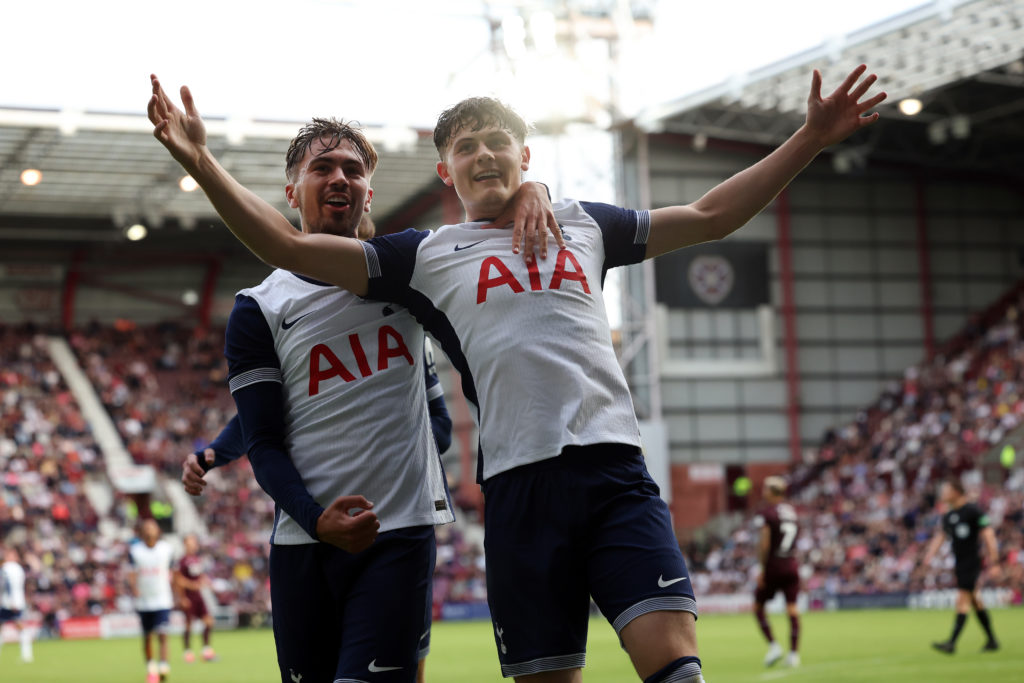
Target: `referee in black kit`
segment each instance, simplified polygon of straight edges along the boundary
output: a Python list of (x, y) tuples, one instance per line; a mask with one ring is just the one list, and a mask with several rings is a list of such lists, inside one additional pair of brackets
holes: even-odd
[(997, 577), (999, 573), (999, 555), (995, 536), (987, 515), (976, 503), (969, 501), (960, 478), (950, 478), (943, 483), (940, 498), (947, 508), (942, 518), (941, 528), (935, 531), (921, 564), (927, 567), (944, 542), (946, 535), (951, 539), (954, 557), (957, 586), (956, 613), (953, 630), (948, 640), (932, 643), (934, 649), (949, 654), (954, 654), (956, 642), (966, 621), (969, 608), (973, 608), (987, 636), (982, 652), (991, 652), (999, 649), (988, 613), (981, 599), (977, 583), (983, 568), (978, 547), (983, 539), (988, 558), (988, 567), (992, 576)]

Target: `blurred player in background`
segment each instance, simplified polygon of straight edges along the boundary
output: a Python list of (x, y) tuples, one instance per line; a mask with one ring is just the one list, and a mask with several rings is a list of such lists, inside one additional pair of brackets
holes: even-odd
[(988, 558), (989, 569), (993, 576), (999, 576), (999, 556), (996, 538), (987, 516), (978, 505), (968, 499), (963, 483), (958, 477), (953, 477), (942, 483), (939, 501), (945, 505), (946, 510), (942, 517), (941, 526), (935, 531), (921, 563), (926, 570), (948, 536), (951, 541), (954, 558), (957, 588), (956, 613), (952, 632), (948, 640), (931, 644), (933, 648), (943, 653), (954, 654), (956, 642), (966, 621), (969, 610), (973, 608), (987, 636), (982, 652), (991, 652), (999, 649), (999, 644), (994, 634), (989, 614), (982, 601), (978, 581), (982, 571), (982, 563), (979, 551), (983, 541)]
[[(25, 572), (20, 562), (19, 552), (14, 547), (9, 547), (4, 550), (3, 557), (4, 562), (0, 566), (0, 630), (7, 623), (12, 623), (19, 633), (19, 638), (22, 662), (33, 662), (32, 633), (30, 628), (25, 626), (22, 621), (27, 605), (25, 586), (26, 582)], [(0, 636), (0, 647), (3, 643), (2, 634)]]
[(457, 191), (468, 221), (433, 232), (407, 231), (365, 242), (328, 235), (299, 235), (279, 212), (234, 181), (206, 148), (205, 130), (187, 88), (182, 90), (184, 113), (177, 109), (155, 81), (149, 112), (155, 135), (201, 186), (230, 229), (261, 258), (334, 283), (356, 294), (413, 306), (460, 372), (466, 397), (478, 407), (480, 435), (479, 474), (485, 490), (488, 597), (502, 674), (520, 681), (581, 682), (591, 596), (618, 633), (639, 677), (647, 683), (703, 681), (696, 639), (696, 602), (667, 508), (644, 465), (636, 417), (624, 376), (616, 359), (600, 289), (605, 271), (730, 234), (762, 210), (819, 151), (878, 119), (865, 113), (886, 98), (884, 93), (862, 100), (876, 79), (862, 64), (829, 96), (822, 98), (820, 72), (813, 73), (806, 123), (773, 153), (716, 187), (692, 204), (641, 211), (567, 199), (555, 203), (554, 217), (567, 235), (556, 258), (541, 264), (525, 253), (525, 265), (507, 257), (519, 249), (518, 233), (499, 220), (521, 188), (530, 160), (525, 121), (498, 101), (484, 97), (466, 100), (443, 113), (434, 132), (439, 177)]
[(203, 624), (202, 639), (203, 643), (202, 656), (203, 660), (209, 662), (218, 659), (210, 643), (213, 619), (207, 607), (201, 591), (209, 582), (205, 574), (203, 558), (199, 554), (200, 546), (198, 537), (194, 534), (188, 534), (183, 538), (184, 554), (180, 561), (175, 577), (175, 585), (177, 590), (178, 602), (185, 617), (183, 640), (185, 661), (191, 663), (195, 661), (195, 656), (191, 648), (192, 625), (195, 620), (200, 620)]
[[(142, 628), (143, 647), (147, 671), (146, 683), (156, 683), (165, 679), (170, 671), (167, 654), (167, 631), (174, 602), (172, 579), (173, 550), (167, 542), (161, 539), (161, 530), (155, 519), (149, 518), (142, 521), (139, 538), (129, 545), (129, 582)], [(152, 636), (156, 634), (159, 648), (159, 662), (153, 658)]]
[(763, 486), (763, 507), (754, 522), (760, 526), (758, 541), (758, 554), (761, 570), (754, 596), (754, 612), (759, 626), (769, 645), (769, 650), (764, 659), (765, 666), (772, 666), (782, 658), (783, 650), (775, 640), (765, 612), (765, 604), (780, 591), (784, 593), (790, 625), (790, 650), (786, 658), (786, 665), (793, 667), (798, 666), (800, 661), (798, 650), (800, 620), (797, 602), (800, 587), (799, 566), (794, 551), (799, 529), (795, 509), (786, 502), (787, 483), (782, 477), (772, 476), (765, 479)]

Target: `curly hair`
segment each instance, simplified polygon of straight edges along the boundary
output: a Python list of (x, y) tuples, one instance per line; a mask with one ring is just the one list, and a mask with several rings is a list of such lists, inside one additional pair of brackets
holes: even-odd
[(292, 140), (286, 153), (286, 175), (289, 181), (294, 181), (294, 172), (314, 141), (320, 141), (324, 148), (317, 153), (318, 156), (333, 150), (345, 140), (349, 141), (364, 162), (368, 175), (373, 173), (378, 161), (378, 156), (374, 147), (357, 124), (332, 118), (313, 118), (311, 122), (302, 127)]
[(520, 115), (507, 105), (499, 100), (489, 97), (473, 97), (464, 100), (441, 113), (437, 121), (433, 135), (434, 144), (442, 161), (448, 146), (459, 131), (466, 128), (472, 131), (477, 131), (487, 126), (494, 125), (506, 130), (522, 145), (529, 130), (529, 126)]

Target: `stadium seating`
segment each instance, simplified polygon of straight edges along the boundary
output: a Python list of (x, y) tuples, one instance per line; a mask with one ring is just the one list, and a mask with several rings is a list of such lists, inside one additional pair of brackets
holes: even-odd
[[(802, 530), (797, 546), (805, 563), (805, 587), (813, 600), (842, 595), (952, 587), (953, 574), (918, 568), (924, 545), (936, 528), (938, 517), (934, 510), (936, 484), (947, 475), (966, 475), (975, 485), (996, 529), (1006, 570), (997, 585), (1014, 588), (1019, 603), (1024, 551), (1021, 510), (1024, 503), (1024, 472), (1019, 467), (1012, 472), (983, 457), (1012, 437), (1024, 418), (1024, 297), (1019, 288), (970, 322), (932, 361), (906, 369), (903, 380), (887, 386), (876, 403), (859, 413), (851, 423), (827, 432), (819, 449), (808, 454), (804, 462), (791, 468), (790, 475)], [(688, 547), (697, 594), (752, 592), (757, 575), (756, 535), (747, 523), (727, 537), (692, 543)], [(952, 567), (952, 557), (938, 557), (935, 563)]]
[[(909, 369), (848, 424), (836, 427), (789, 474), (803, 529), (798, 543), (809, 599), (820, 604), (835, 596), (949, 587), (949, 572), (921, 571), (917, 562), (937, 520), (933, 507), (936, 482), (949, 474), (966, 474), (976, 485), (996, 529), (1005, 562), (1000, 586), (1024, 586), (1024, 469), (1006, 469), (987, 459), (995, 446), (1016, 441), (1024, 414), (1024, 295), (1018, 290), (975, 318), (931, 361)], [(110, 514), (121, 528), (114, 534), (100, 533), (100, 517), (85, 494), (84, 481), (104, 477), (103, 460), (80, 410), (48, 356), (44, 336), (31, 326), (0, 326), (0, 461), (4, 474), (0, 511), (0, 536), (21, 548), (28, 568), (33, 606), (51, 627), (62, 618), (130, 609), (122, 566), (131, 529), (130, 508), (119, 497)], [(233, 414), (222, 353), (223, 329), (201, 332), (171, 324), (146, 327), (123, 323), (113, 326), (88, 325), (67, 335), (70, 343), (135, 461), (153, 465), (176, 484), (183, 455), (210, 442)], [(242, 623), (262, 623), (269, 612), (266, 545), (274, 504), (257, 486), (247, 459), (208, 474), (210, 485), (196, 503), (212, 534), (204, 542), (212, 559), (211, 576), (218, 601), (237, 607)], [(726, 537), (704, 537), (685, 546), (697, 595), (751, 593), (757, 575), (756, 534), (746, 521)], [(480, 529), (461, 525), (438, 528), (438, 556), (434, 594), (435, 616), (444, 604), (481, 602), (487, 597)]]

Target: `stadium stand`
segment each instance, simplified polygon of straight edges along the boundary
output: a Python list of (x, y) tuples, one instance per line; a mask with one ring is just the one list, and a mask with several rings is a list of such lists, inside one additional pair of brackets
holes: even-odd
[[(934, 510), (936, 484), (949, 475), (965, 476), (979, 492), (980, 504), (989, 510), (1005, 562), (1002, 578), (994, 586), (1014, 589), (1014, 603), (1021, 603), (1020, 583), (1024, 572), (1024, 537), (1021, 508), (1024, 503), (1024, 473), (1019, 469), (1011, 473), (988, 454), (1019, 446), (1020, 434), (1015, 431), (1024, 419), (1024, 294), (1019, 286), (974, 318), (933, 360), (907, 369), (902, 380), (887, 385), (876, 403), (860, 412), (851, 423), (826, 432), (820, 447), (789, 472), (802, 530), (797, 544), (805, 563), (805, 587), (813, 603), (841, 595), (951, 588), (952, 573), (918, 572), (917, 562), (939, 519)], [(730, 536), (691, 543), (689, 549), (698, 594), (751, 592), (757, 576), (756, 538), (748, 524), (741, 524)], [(951, 568), (950, 555), (935, 561)]]
[[(975, 318), (931, 361), (909, 368), (849, 423), (826, 432), (820, 446), (789, 472), (803, 530), (797, 544), (804, 562), (804, 586), (812, 605), (823, 605), (838, 596), (949, 588), (949, 572), (920, 572), (916, 562), (936, 523), (934, 492), (936, 482), (951, 474), (967, 474), (993, 519), (1006, 567), (997, 585), (1015, 589), (1013, 601), (1021, 602), (1020, 586), (1024, 583), (1024, 470), (1006, 471), (989, 455), (1008, 444), (1015, 448), (1024, 438), (1024, 291), (1017, 287)], [(28, 564), (33, 607), (52, 631), (63, 618), (129, 610), (121, 567), (133, 520), (131, 506), (122, 496), (110, 510), (119, 532), (100, 533), (100, 517), (86, 495), (86, 480), (104, 478), (102, 456), (78, 407), (48, 355), (44, 335), (31, 326), (0, 326), (2, 402), (0, 461), (5, 472), (0, 507), (0, 534), (17, 542)], [(183, 454), (209, 443), (234, 412), (224, 384), (226, 369), (220, 350), (223, 330), (204, 332), (169, 324), (142, 327), (121, 322), (114, 326), (91, 325), (70, 333), (69, 341), (135, 461), (155, 466), (172, 486), (177, 483)], [(265, 547), (274, 505), (256, 484), (247, 459), (208, 474), (210, 483), (197, 505), (212, 532), (205, 542), (217, 602), (237, 608), (240, 624), (263, 624), (270, 610)], [(757, 575), (755, 535), (746, 520), (729, 535), (699, 537), (685, 545), (698, 595), (750, 593)], [(435, 617), (446, 604), (479, 603), (486, 599), (483, 551), (478, 526), (464, 523), (439, 529), (434, 596)]]

